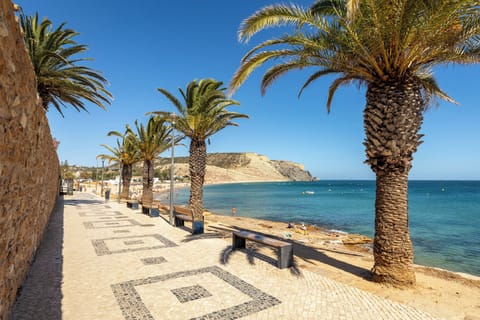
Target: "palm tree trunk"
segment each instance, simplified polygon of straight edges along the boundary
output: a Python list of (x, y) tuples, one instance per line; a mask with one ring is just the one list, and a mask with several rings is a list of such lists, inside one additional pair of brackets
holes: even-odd
[(144, 160), (143, 171), (143, 179), (142, 184), (143, 188), (142, 195), (142, 204), (146, 206), (151, 206), (153, 202), (153, 192), (152, 187), (153, 189), (154, 167), (154, 161), (152, 160)]
[(133, 170), (132, 169), (132, 165), (130, 164), (123, 164), (122, 169), (122, 186), (121, 199), (129, 199), (129, 192), (132, 175)]
[(203, 187), (206, 168), (206, 157), (207, 157), (205, 140), (192, 138), (190, 145), (190, 152), (189, 165), (191, 181), (190, 197), (189, 204), (193, 211), (193, 234), (204, 233), (203, 200)]
[(413, 77), (404, 79), (369, 84), (367, 92), (367, 103), (364, 113), (364, 126), (366, 134), (365, 142), (367, 158), (366, 163), (370, 165), (376, 176), (375, 226), (373, 280), (398, 286), (409, 286), (415, 284), (415, 276), (413, 268), (413, 249), (409, 234), (408, 217), (408, 176), (413, 158), (413, 154), (421, 143), (420, 139), (423, 135), (418, 134), (423, 120), (423, 113), (425, 104), (419, 86)]

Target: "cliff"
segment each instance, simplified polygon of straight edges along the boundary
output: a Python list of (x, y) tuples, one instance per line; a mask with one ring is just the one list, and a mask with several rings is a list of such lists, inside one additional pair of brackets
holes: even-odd
[[(254, 153), (213, 153), (207, 155), (207, 165), (205, 183), (238, 182), (277, 181), (310, 181), (314, 179), (309, 172), (305, 170), (303, 165), (288, 161), (270, 160), (268, 157)], [(177, 157), (175, 160), (175, 176), (189, 176), (188, 165), (188, 157)], [(164, 158), (158, 162), (160, 170), (169, 170), (170, 159)]]

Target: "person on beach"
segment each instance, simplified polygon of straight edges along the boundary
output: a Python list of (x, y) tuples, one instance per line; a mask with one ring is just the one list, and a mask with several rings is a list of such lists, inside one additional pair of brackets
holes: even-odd
[(232, 216), (235, 216), (236, 214), (236, 209), (234, 206), (232, 209)]

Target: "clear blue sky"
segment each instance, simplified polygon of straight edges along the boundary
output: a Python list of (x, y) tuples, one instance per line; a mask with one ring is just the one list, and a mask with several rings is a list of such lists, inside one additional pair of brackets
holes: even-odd
[[(155, 88), (162, 87), (178, 96), (178, 87), (184, 88), (193, 79), (214, 78), (228, 84), (242, 57), (250, 48), (266, 37), (280, 34), (281, 30), (273, 30), (255, 37), (246, 45), (237, 41), (237, 31), (241, 21), (260, 8), (280, 1), (270, 0), (144, 1), (85, 0), (81, 1), (47, 0), (15, 0), (30, 15), (38, 11), (41, 17), (48, 17), (56, 26), (62, 22), (80, 33), (76, 40), (89, 46), (88, 56), (96, 59), (87, 66), (101, 71), (111, 84), (108, 88), (115, 98), (107, 112), (87, 103), (89, 113), (78, 113), (73, 108), (64, 111), (65, 119), (53, 108), (47, 114), (53, 136), (61, 141), (58, 151), (60, 160), (79, 165), (96, 166), (96, 155), (106, 152), (99, 144), (115, 145), (115, 138), (105, 136), (111, 130), (123, 131), (126, 123), (133, 124), (134, 120), (146, 122), (145, 112), (174, 109)], [(211, 138), (208, 152), (255, 152), (277, 160), (289, 160), (302, 163), (314, 175), (322, 179), (374, 179), (371, 169), (363, 163), (365, 156), (362, 143), (364, 138), (362, 114), (365, 102), (365, 88), (345, 87), (338, 90), (329, 115), (326, 110), (326, 97), (331, 78), (320, 79), (305, 90), (301, 98), (297, 98), (298, 89), (313, 71), (305, 70), (289, 74), (278, 80), (262, 98), (259, 88), (261, 77), (266, 69), (262, 67), (249, 78), (233, 97), (242, 104), (234, 110), (250, 115), (250, 120), (239, 119), (240, 127), (229, 127)], [(435, 69), (435, 74), (442, 88), (459, 102), (460, 106), (443, 103), (427, 112), (421, 132), (425, 134), (424, 141), (415, 156), (410, 179), (469, 179), (480, 180), (480, 118), (478, 78), (480, 66), (450, 66)], [(182, 147), (175, 149), (178, 155), (188, 155), (188, 149)], [(307, 6), (314, 1), (297, 0), (293, 2)]]

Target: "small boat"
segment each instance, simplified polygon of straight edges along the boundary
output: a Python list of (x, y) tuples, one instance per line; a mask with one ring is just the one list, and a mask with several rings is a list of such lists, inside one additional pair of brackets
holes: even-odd
[(313, 195), (314, 193), (314, 191), (304, 191), (303, 194), (309, 195)]

